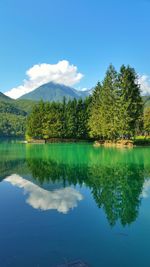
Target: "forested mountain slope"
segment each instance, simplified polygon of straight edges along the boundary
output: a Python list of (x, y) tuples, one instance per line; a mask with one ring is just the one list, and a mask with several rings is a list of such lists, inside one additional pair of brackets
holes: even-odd
[(32, 109), (34, 103), (35, 105), (35, 102), (27, 100), (15, 100), (8, 97), (2, 93), (0, 91), (0, 137), (15, 137), (24, 136), (25, 132), (26, 124), (26, 119), (28, 114)]

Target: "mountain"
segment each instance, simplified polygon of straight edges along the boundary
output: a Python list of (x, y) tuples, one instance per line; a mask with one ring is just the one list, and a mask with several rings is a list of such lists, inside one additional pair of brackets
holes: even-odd
[(13, 99), (12, 99), (1, 92), (0, 93), (0, 103), (1, 101), (6, 102), (13, 102)]
[(73, 88), (66, 86), (62, 84), (52, 83), (54, 82), (49, 82), (49, 83), (41, 85), (41, 86), (35, 89), (35, 90), (20, 97), (19, 99), (26, 99), (31, 100), (38, 101), (42, 99), (44, 101), (62, 101), (65, 96), (66, 100), (72, 99), (77, 98), (75, 99), (84, 98), (90, 94), (90, 91), (80, 91), (76, 90)]
[(11, 98), (7, 96), (1, 92), (0, 93), (0, 112), (1, 114), (3, 108), (3, 113), (9, 113), (20, 114), (24, 113), (25, 114), (29, 113), (32, 109), (33, 105), (37, 102), (34, 101), (21, 99), (16, 99), (16, 100)]

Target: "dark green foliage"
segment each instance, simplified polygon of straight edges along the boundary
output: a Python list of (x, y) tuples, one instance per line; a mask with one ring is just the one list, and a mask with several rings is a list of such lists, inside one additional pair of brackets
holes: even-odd
[(102, 135), (106, 138), (111, 139), (115, 139), (117, 132), (116, 122), (117, 118), (117, 108), (116, 110), (117, 104), (117, 87), (118, 83), (117, 78), (117, 73), (113, 66), (111, 64), (106, 73), (106, 75), (102, 84), (101, 95), (101, 104), (100, 111), (102, 119), (101, 120)]
[(149, 135), (150, 133), (150, 107), (147, 107), (144, 112), (144, 131), (146, 135)]
[(0, 102), (0, 113), (12, 113), (18, 115), (26, 116), (27, 114), (28, 113), (23, 110), (17, 107), (15, 107), (17, 106), (11, 103), (5, 102)]
[(88, 137), (87, 128), (87, 123), (88, 117), (87, 108), (88, 104), (87, 101), (83, 101), (81, 98), (77, 103), (76, 112), (77, 113), (76, 116), (77, 126), (76, 133), (76, 137), (80, 139), (83, 139)]
[(134, 136), (137, 130), (138, 131), (139, 130), (141, 123), (143, 112), (143, 102), (140, 93), (140, 87), (138, 83), (138, 78), (136, 74), (134, 69), (128, 66), (126, 67), (123, 65), (120, 70), (119, 77), (119, 89), (118, 87), (119, 92), (120, 100), (119, 98), (120, 103), (119, 108), (119, 127), (118, 131), (121, 137), (122, 136)]
[(30, 112), (33, 106), (33, 102), (35, 105), (35, 102), (26, 100), (15, 100), (8, 97), (1, 93), (0, 94), (0, 137), (18, 137), (23, 136), (25, 135), (26, 123), (26, 118), (28, 114), (28, 112)]
[(116, 110), (117, 102), (117, 87), (118, 83), (117, 78), (117, 73), (112, 65), (111, 64), (106, 73), (106, 75), (102, 85), (99, 82), (98, 84), (93, 95), (93, 98), (91, 110), (91, 117), (89, 121), (89, 125), (91, 130), (90, 133), (92, 137), (101, 137), (107, 139), (113, 139), (116, 137), (117, 133), (117, 108)]
[(63, 124), (63, 121), (61, 121), (62, 109), (61, 111), (62, 107), (59, 103), (57, 103), (52, 102), (52, 103), (42, 104), (44, 105), (43, 108), (45, 110), (45, 114), (43, 114), (43, 122), (41, 122), (42, 128), (42, 138), (46, 139), (53, 138), (61, 137), (61, 133)]
[(102, 135), (102, 130), (101, 126), (102, 114), (100, 111), (101, 105), (102, 104), (101, 99), (101, 90), (102, 88), (100, 83), (98, 82), (97, 86), (96, 86), (94, 91), (92, 97), (91, 103), (89, 107), (89, 112), (90, 114), (88, 123), (89, 127), (89, 134), (92, 138), (96, 138), (96, 139), (101, 137)]
[(117, 73), (111, 64), (106, 73), (106, 75), (102, 84), (98, 83), (93, 94), (89, 122), (90, 132), (90, 136), (96, 138), (107, 139), (128, 138), (134, 135), (141, 130), (142, 125), (143, 113), (143, 101), (140, 94), (140, 88), (137, 81), (137, 76), (133, 68), (129, 67), (122, 66), (119, 73)]
[(75, 98), (73, 101), (69, 101), (67, 105), (66, 118), (66, 125), (67, 123), (66, 132), (66, 136), (64, 137), (71, 138), (75, 138), (77, 133), (77, 102)]
[(66, 102), (65, 98), (63, 103), (49, 102), (45, 103), (41, 101), (41, 102), (34, 107), (31, 113), (28, 118), (27, 127), (27, 137), (30, 138), (40, 139), (61, 138), (68, 138), (83, 139), (87, 139), (88, 137), (87, 120), (88, 122), (88, 104), (89, 100), (83, 100), (81, 99), (77, 101), (76, 99)]
[(20, 109), (26, 112), (27, 114), (31, 112), (33, 107), (37, 102), (36, 101), (28, 100), (20, 99), (18, 99), (14, 101), (14, 103), (15, 107)]
[(45, 112), (44, 107), (44, 103), (42, 102), (40, 102), (38, 106), (36, 104), (33, 108), (32, 112), (28, 118), (27, 121), (27, 133), (28, 135), (28, 131), (32, 137), (35, 138), (42, 138), (42, 129), (41, 127), (43, 123), (44, 119), (44, 114)]
[(25, 130), (26, 121), (26, 117), (21, 115), (17, 115), (9, 113), (1, 113), (0, 116), (0, 137), (15, 137), (24, 136)]

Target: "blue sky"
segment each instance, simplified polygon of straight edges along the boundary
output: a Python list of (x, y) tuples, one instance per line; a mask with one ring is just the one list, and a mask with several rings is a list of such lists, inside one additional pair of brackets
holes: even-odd
[[(70, 82), (70, 85), (76, 88), (90, 88), (94, 86), (98, 80), (102, 80), (107, 67), (111, 62), (118, 69), (121, 64), (129, 64), (134, 67), (140, 75), (144, 75), (141, 80), (145, 85), (149, 86), (150, 66), (150, 0), (104, 0), (13, 0), (0, 0), (0, 91), (5, 92), (13, 88), (19, 87), (22, 91), (23, 80), (25, 79), (28, 87), (28, 79), (33, 81), (35, 72), (35, 67), (30, 76), (25, 73), (36, 64), (46, 63), (45, 67), (50, 64), (52, 70), (58, 68), (58, 62), (64, 60), (69, 62), (66, 71), (70, 71), (69, 66), (73, 64), (78, 70), (73, 69), (75, 76), (79, 71), (84, 77)], [(41, 67), (38, 67), (38, 75), (40, 76)], [(40, 78), (36, 76), (36, 81)], [(46, 75), (51, 75), (51, 72)]]

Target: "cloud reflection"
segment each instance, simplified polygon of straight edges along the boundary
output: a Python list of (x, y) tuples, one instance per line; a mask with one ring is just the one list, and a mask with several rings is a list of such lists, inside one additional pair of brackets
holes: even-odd
[(29, 181), (16, 174), (13, 174), (5, 179), (5, 181), (10, 183), (14, 186), (16, 186), (24, 189), (25, 193), (29, 194), (28, 195), (26, 202), (34, 208), (37, 209), (43, 210), (43, 211), (55, 209), (59, 212), (66, 214), (69, 210), (74, 208), (77, 207), (77, 203), (83, 199), (83, 196), (76, 190), (70, 187), (63, 188), (52, 191), (48, 191)]
[(150, 180), (145, 180), (144, 185), (143, 183), (143, 187), (142, 194), (141, 194), (143, 198), (148, 198), (150, 195)]

